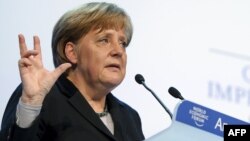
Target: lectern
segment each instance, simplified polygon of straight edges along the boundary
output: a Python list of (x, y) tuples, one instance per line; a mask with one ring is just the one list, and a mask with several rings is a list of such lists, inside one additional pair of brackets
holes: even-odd
[(148, 141), (223, 141), (224, 125), (227, 124), (238, 124), (236, 125), (245, 124), (250, 124), (246, 122), (227, 115), (206, 107), (193, 102), (187, 100), (183, 100), (178, 104), (177, 105), (174, 112), (172, 122), (170, 126), (166, 129), (147, 139), (145, 140)]

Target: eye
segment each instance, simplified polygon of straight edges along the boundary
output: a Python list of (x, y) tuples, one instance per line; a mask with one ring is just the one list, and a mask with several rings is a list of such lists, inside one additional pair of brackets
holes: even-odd
[(105, 37), (101, 38), (100, 37), (97, 41), (97, 44), (100, 46), (107, 46), (110, 42), (109, 38)]
[(126, 48), (128, 46), (127, 42), (123, 41), (120, 41), (121, 46), (124, 48)]
[(98, 42), (104, 43), (108, 43), (109, 42), (108, 38), (100, 38), (102, 39), (98, 40)]

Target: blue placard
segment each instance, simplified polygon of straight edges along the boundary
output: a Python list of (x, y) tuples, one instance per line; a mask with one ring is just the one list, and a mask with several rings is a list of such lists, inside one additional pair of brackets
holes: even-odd
[(180, 105), (177, 110), (175, 120), (192, 126), (200, 129), (214, 134), (219, 136), (223, 137), (224, 125), (232, 124), (243, 125), (249, 124), (249, 123), (224, 114), (213, 110), (195, 103), (185, 100)]

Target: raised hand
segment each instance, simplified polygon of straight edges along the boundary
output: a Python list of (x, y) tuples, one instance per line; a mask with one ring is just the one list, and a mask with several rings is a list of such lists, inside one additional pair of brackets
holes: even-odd
[(33, 50), (28, 50), (27, 46), (26, 45), (24, 36), (21, 34), (18, 35), (19, 42), (20, 54), (21, 58), (18, 63), (21, 80), (22, 81), (23, 89), (21, 98), (22, 102), (23, 102), (30, 105), (41, 105), (44, 99), (44, 98), (48, 93), (55, 82), (62, 73), (70, 67), (71, 67), (71, 63), (66, 63), (61, 65), (54, 70), (53, 71), (49, 71), (45, 68), (44, 67), (42, 61), (42, 56), (41, 52), (40, 41), (38, 36), (34, 36), (33, 38), (34, 46)]

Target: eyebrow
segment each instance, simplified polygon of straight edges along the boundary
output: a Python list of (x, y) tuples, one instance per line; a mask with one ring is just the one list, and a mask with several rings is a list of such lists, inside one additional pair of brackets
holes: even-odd
[[(113, 36), (113, 33), (107, 32), (109, 31), (105, 31), (99, 32), (99, 31), (95, 34), (99, 36), (104, 36), (102, 35), (109, 37)], [(119, 40), (122, 40), (127, 42), (128, 39), (127, 38), (125, 34), (123, 35), (125, 36), (119, 36)]]

